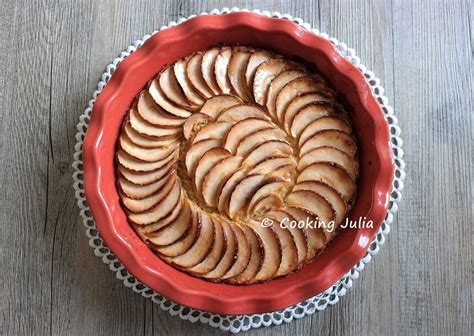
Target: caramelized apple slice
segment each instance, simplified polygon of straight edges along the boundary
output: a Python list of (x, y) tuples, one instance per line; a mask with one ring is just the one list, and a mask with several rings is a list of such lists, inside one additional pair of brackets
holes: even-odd
[(203, 155), (197, 164), (194, 176), (194, 181), (197, 193), (200, 194), (201, 192), (203, 182), (205, 178), (213, 167), (221, 161), (230, 156), (230, 155), (225, 149), (219, 148), (212, 148)]
[(285, 70), (276, 76), (269, 86), (266, 104), (267, 109), (270, 115), (274, 117), (276, 116), (276, 99), (278, 94), (283, 87), (290, 82), (295, 79), (305, 76), (306, 72), (299, 70)]
[(184, 123), (184, 119), (176, 116), (165, 111), (160, 106), (156, 104), (153, 98), (148, 91), (142, 91), (139, 97), (136, 109), (139, 115), (146, 121), (151, 124), (158, 126), (162, 128), (175, 128), (180, 127)]
[(222, 255), (216, 267), (212, 270), (206, 274), (203, 274), (203, 277), (210, 279), (220, 280), (225, 273), (230, 269), (235, 261), (236, 254), (237, 250), (237, 243), (234, 231), (233, 231), (231, 226), (225, 219), (221, 219), (220, 222), (224, 231), (225, 240), (226, 244)]
[(120, 147), (127, 153), (137, 159), (147, 162), (154, 162), (162, 160), (168, 157), (174, 151), (176, 147), (166, 148), (167, 147), (155, 148), (144, 148), (140, 147), (135, 144), (123, 133), (119, 138)]
[(254, 105), (248, 104), (242, 104), (240, 105), (233, 106), (222, 111), (216, 120), (222, 121), (226, 121), (236, 123), (242, 120), (250, 118), (257, 118), (266, 120), (270, 120), (263, 110)]
[(278, 196), (274, 195), (268, 195), (258, 200), (253, 208), (252, 212), (256, 215), (263, 214), (268, 211), (274, 209), (281, 209), (284, 207), (284, 203), (282, 199)]
[(206, 152), (212, 148), (219, 147), (221, 140), (217, 139), (208, 139), (197, 143), (193, 144), (186, 154), (185, 161), (185, 165), (190, 176), (193, 176), (197, 164), (201, 158), (204, 154)]
[(194, 109), (199, 105), (190, 102), (187, 98), (183, 92), (181, 87), (177, 80), (173, 67), (168, 67), (164, 70), (163, 70), (159, 76), (159, 84), (162, 91), (167, 98), (174, 103), (186, 109)]
[(235, 171), (233, 175), (226, 181), (221, 190), (218, 200), (218, 209), (221, 214), (227, 212), (230, 197), (235, 188), (241, 180), (245, 178), (246, 175), (244, 169), (240, 169)]
[(295, 244), (297, 253), (297, 263), (294, 268), (296, 268), (304, 262), (306, 258), (308, 249), (307, 240), (305, 233), (302, 227), (297, 227), (295, 219), (291, 215), (291, 214), (283, 210), (284, 211), (271, 211), (273, 218), (280, 224), (279, 226), (284, 229), (289, 231)]
[(158, 139), (143, 135), (139, 133), (131, 127), (130, 123), (128, 121), (123, 129), (127, 137), (135, 144), (141, 147), (146, 148), (172, 147), (177, 147), (178, 145), (177, 139), (169, 138)]
[(214, 94), (208, 86), (205, 81), (202, 72), (201, 68), (203, 55), (199, 53), (197, 53), (189, 59), (187, 66), (187, 76), (195, 89), (199, 92), (201, 96), (208, 98), (213, 96)]
[(222, 277), (223, 280), (237, 276), (243, 272), (247, 266), (250, 260), (251, 255), (250, 246), (248, 241), (240, 225), (235, 223), (231, 227), (234, 232), (236, 240), (236, 251), (235, 255), (236, 259), (231, 267)]
[(215, 76), (215, 71), (214, 73), (216, 59), (220, 51), (220, 48), (215, 47), (205, 52), (202, 59), (201, 70), (204, 80), (208, 86), (214, 93), (216, 95), (220, 93), (220, 89), (217, 83)]
[(260, 163), (272, 157), (278, 156), (282, 157), (286, 155), (287, 156), (292, 155), (292, 149), (290, 145), (283, 141), (279, 140), (272, 140), (262, 144), (255, 148), (245, 160), (244, 159), (243, 165), (251, 168)]
[(283, 58), (276, 57), (266, 61), (259, 65), (255, 73), (253, 84), (253, 94), (256, 102), (263, 106), (266, 104), (268, 90), (271, 83), (276, 76), (282, 72), (289, 69), (295, 68), (298, 65)]
[(118, 176), (118, 184), (122, 192), (130, 198), (135, 199), (143, 199), (153, 194), (157, 191), (160, 190), (169, 179), (169, 175), (159, 179), (149, 184), (143, 185), (139, 185), (131, 182), (122, 176)]
[[(152, 234), (170, 225), (175, 222), (178, 217), (181, 213), (185, 205), (183, 201), (179, 201), (176, 205), (173, 210), (164, 217), (157, 221), (153, 223), (138, 226), (141, 232), (146, 235), (148, 234)], [(186, 227), (179, 226), (174, 228), (172, 234), (173, 236), (179, 233), (174, 231), (175, 230), (180, 232), (183, 230), (189, 231)], [(183, 225), (186, 223), (182, 223)]]
[(294, 138), (298, 138), (305, 127), (315, 120), (329, 115), (333, 113), (333, 109), (332, 106), (325, 103), (313, 103), (308, 105), (300, 110), (298, 112), (290, 124), (286, 125), (287, 129), (290, 129), (290, 133)]
[(207, 205), (213, 207), (217, 205), (219, 195), (223, 186), (228, 179), (237, 169), (241, 167), (242, 158), (232, 156), (225, 159), (216, 164), (209, 172), (205, 177), (202, 186), (202, 195)]
[(207, 100), (205, 104), (201, 108), (200, 112), (209, 116), (213, 119), (217, 118), (218, 115), (223, 111), (231, 107), (243, 103), (240, 99), (234, 96), (228, 95), (217, 95)]
[(229, 282), (241, 284), (246, 283), (253, 279), (261, 267), (262, 259), (262, 251), (259, 240), (255, 232), (250, 228), (246, 225), (242, 225), (241, 227), (249, 243), (249, 247), (250, 257), (249, 261), (246, 267), (243, 272), (236, 276), (228, 279)]
[(126, 168), (138, 172), (146, 172), (156, 170), (160, 168), (165, 166), (168, 162), (176, 160), (176, 155), (177, 151), (172, 151), (168, 156), (161, 160), (153, 162), (145, 162), (137, 159), (131, 156), (121, 149), (117, 150), (117, 159), (120, 164)]
[(181, 131), (179, 127), (169, 128), (160, 127), (149, 123), (140, 117), (135, 108), (131, 108), (129, 114), (131, 127), (138, 132), (145, 135), (158, 138), (177, 137)]
[(249, 86), (247, 86), (245, 77), (245, 73), (247, 66), (251, 54), (249, 51), (241, 49), (234, 51), (231, 59), (228, 66), (228, 74), (231, 85), (236, 93), (240, 96), (243, 100), (248, 102), (253, 100), (252, 96), (249, 89)]
[(336, 213), (331, 204), (323, 197), (321, 195), (310, 190), (293, 190), (287, 197), (287, 202), (290, 206), (294, 206), (302, 208), (307, 210), (317, 215), (323, 227), (327, 227), (331, 221), (335, 220)]
[(340, 117), (336, 116), (326, 116), (328, 117), (323, 117), (316, 120), (309, 124), (303, 131), (300, 136), (299, 141), (299, 147), (303, 144), (317, 133), (321, 131), (330, 130), (334, 130), (342, 132), (346, 134), (350, 135), (352, 131), (350, 126), (347, 121)]
[(209, 216), (206, 216), (213, 222), (214, 226), (214, 239), (213, 243), (212, 248), (208, 253), (204, 259), (198, 264), (188, 269), (189, 272), (199, 275), (207, 273), (214, 269), (220, 261), (222, 256), (224, 252), (225, 244), (224, 234), (222, 226), (220, 222)]
[(282, 199), (286, 193), (290, 186), (288, 182), (282, 180), (276, 179), (271, 179), (266, 181), (267, 183), (259, 187), (253, 194), (248, 202), (247, 213), (248, 216), (252, 216), (255, 212), (255, 206), (263, 199), (270, 195), (272, 195)]
[(200, 95), (198, 90), (194, 87), (189, 77), (188, 76), (187, 69), (189, 58), (184, 58), (186, 59), (181, 59), (176, 62), (173, 67), (174, 72), (177, 79), (187, 99), (192, 103), (199, 106), (203, 104), (205, 99)]
[(328, 146), (338, 149), (353, 158), (356, 156), (357, 146), (353, 138), (345, 133), (339, 131), (333, 130), (325, 130), (314, 134), (311, 138), (304, 142), (300, 148), (300, 155), (304, 155), (311, 150), (319, 147)]
[(254, 175), (252, 176), (248, 176), (241, 180), (236, 186), (232, 192), (229, 199), (229, 204), (227, 212), (230, 218), (234, 219), (239, 216), (243, 215), (246, 212), (248, 203), (254, 193), (258, 190), (265, 180), (265, 176), (261, 175)]
[(148, 91), (153, 98), (156, 103), (163, 109), (173, 115), (177, 117), (186, 118), (190, 116), (191, 112), (185, 109), (174, 104), (167, 99), (160, 86), (158, 79), (154, 79), (150, 84)]
[(252, 87), (255, 75), (255, 73), (259, 65), (275, 56), (275, 55), (268, 51), (264, 50), (258, 50), (253, 52), (249, 59), (246, 70), (245, 74), (247, 86), (250, 88)]
[(214, 245), (214, 236), (215, 228), (214, 224), (206, 213), (202, 212), (198, 210), (193, 209), (193, 212), (198, 211), (198, 217), (201, 224), (200, 227), (200, 232), (198, 237), (195, 241), (191, 248), (184, 253), (176, 257), (167, 259), (171, 263), (180, 267), (185, 268), (190, 268), (197, 265), (203, 261), (212, 249)]
[(350, 157), (344, 152), (332, 147), (319, 147), (314, 149), (307, 152), (300, 159), (298, 163), (298, 170), (303, 170), (309, 165), (313, 163), (322, 162), (332, 163), (337, 165), (344, 169), (351, 177), (355, 182), (358, 172), (358, 166), (357, 162)]
[(187, 141), (188, 140), (190, 139), (194, 131), (194, 128), (196, 128), (207, 123), (212, 120), (208, 115), (200, 113), (195, 113), (188, 118), (187, 118), (183, 125), (183, 134)]
[(269, 128), (273, 126), (269, 121), (257, 118), (248, 118), (238, 122), (232, 127), (228, 133), (223, 147), (232, 153), (235, 153), (238, 144), (249, 135), (259, 130)]
[(275, 109), (278, 120), (282, 121), (284, 112), (288, 106), (291, 101), (296, 97), (305, 93), (310, 92), (318, 92), (325, 89), (326, 85), (323, 81), (316, 77), (305, 76), (295, 79), (284, 86), (280, 91), (277, 96), (275, 104)]
[(177, 165), (176, 160), (170, 159), (167, 163), (160, 167), (155, 170), (145, 171), (137, 171), (129, 169), (119, 163), (118, 167), (119, 173), (129, 181), (135, 184), (140, 186), (149, 184), (154, 182), (162, 178), (168, 174), (174, 171)]
[(215, 70), (215, 75), (216, 81), (222, 93), (227, 94), (231, 93), (231, 85), (228, 76), (228, 65), (232, 56), (232, 51), (230, 47), (224, 47), (220, 49), (219, 55), (216, 58), (214, 72)]
[(286, 156), (280, 157), (272, 157), (260, 163), (253, 168), (248, 174), (263, 174), (265, 175), (273, 172), (278, 170), (283, 167), (287, 167), (289, 166), (293, 168), (296, 167), (296, 162), (293, 157), (289, 157), (285, 155)]
[(297, 179), (297, 183), (308, 181), (319, 181), (325, 183), (330, 186), (342, 195), (347, 204), (353, 197), (356, 189), (355, 184), (348, 173), (343, 169), (335, 165), (332, 165), (328, 163), (313, 163), (305, 168), (299, 175)]
[(240, 142), (237, 147), (236, 154), (243, 157), (247, 156), (251, 151), (259, 145), (272, 140), (280, 140), (286, 142), (285, 137), (286, 139), (286, 135), (281, 129), (275, 128), (271, 128), (265, 129), (258, 130), (253, 133), (249, 135)]
[(181, 206), (181, 210), (179, 214), (176, 219), (163, 228), (159, 230), (147, 234), (147, 237), (150, 242), (157, 246), (165, 246), (173, 243), (179, 240), (186, 232), (190, 225), (192, 225), (192, 214), (189, 203), (184, 201), (179, 201), (184, 203)]
[(168, 214), (177, 204), (181, 199), (181, 187), (179, 181), (172, 179), (175, 181), (172, 188), (166, 196), (151, 209), (147, 211), (138, 213), (129, 213), (129, 219), (133, 222), (140, 225), (149, 224), (155, 222), (159, 220)]
[(259, 271), (252, 280), (257, 281), (264, 281), (269, 279), (273, 277), (278, 270), (281, 263), (282, 256), (280, 243), (276, 235), (273, 230), (269, 227), (265, 227), (258, 221), (250, 220), (249, 225), (255, 232), (258, 236), (260, 240), (263, 251), (263, 257), (261, 267)]
[(192, 142), (193, 144), (204, 140), (211, 139), (221, 139), (225, 137), (232, 126), (232, 124), (228, 122), (222, 121), (217, 121), (219, 122), (212, 123), (205, 126), (200, 130), (198, 132)]

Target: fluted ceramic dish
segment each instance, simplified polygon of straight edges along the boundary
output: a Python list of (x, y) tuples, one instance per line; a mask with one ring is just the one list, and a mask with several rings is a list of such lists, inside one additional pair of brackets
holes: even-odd
[[(111, 250), (134, 276), (149, 287), (172, 301), (197, 309), (222, 314), (248, 314), (275, 311), (292, 305), (321, 293), (332, 285), (363, 257), (386, 215), (392, 187), (394, 167), (388, 126), (383, 113), (362, 73), (341, 55), (329, 41), (289, 21), (261, 16), (253, 13), (242, 12), (223, 15), (205, 15), (196, 17), (155, 34), (139, 49), (120, 63), (106, 87), (102, 91), (95, 103), (83, 147), (84, 177), (86, 196), (101, 235)], [(283, 278), (260, 284), (237, 286), (208, 282), (178, 271), (161, 260), (136, 234), (130, 225), (120, 204), (115, 182), (114, 154), (116, 142), (124, 112), (128, 109), (134, 98), (159, 71), (162, 67), (196, 51), (205, 50), (217, 44), (247, 45), (271, 50), (290, 57), (300, 57), (315, 65), (344, 96), (353, 108), (351, 115), (356, 136), (359, 142), (360, 175), (357, 200), (348, 219), (365, 218), (374, 222), (373, 228), (342, 229), (334, 240), (319, 257), (301, 270)]]

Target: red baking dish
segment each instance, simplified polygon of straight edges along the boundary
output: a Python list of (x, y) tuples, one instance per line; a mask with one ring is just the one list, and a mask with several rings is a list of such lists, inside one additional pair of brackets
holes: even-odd
[[(120, 64), (107, 85), (100, 94), (94, 106), (83, 149), (85, 190), (87, 199), (101, 235), (111, 250), (136, 278), (165, 297), (180, 304), (210, 312), (224, 314), (246, 314), (267, 312), (279, 310), (321, 293), (332, 285), (363, 257), (386, 215), (393, 178), (394, 166), (389, 140), (389, 130), (382, 111), (362, 73), (339, 53), (329, 41), (306, 30), (290, 21), (265, 17), (257, 14), (241, 12), (221, 15), (204, 15), (192, 18), (174, 27), (156, 33), (140, 48)], [(116, 142), (123, 116), (135, 97), (163, 66), (194, 52), (207, 49), (216, 44), (234, 45), (238, 44), (270, 49), (290, 57), (300, 57), (316, 66), (345, 97), (354, 110), (351, 114), (360, 150), (360, 177), (357, 200), (349, 219), (365, 218), (374, 222), (373, 228), (342, 229), (333, 241), (318, 258), (302, 269), (283, 278), (260, 284), (238, 286), (208, 282), (179, 271), (162, 261), (136, 234), (130, 225), (120, 204), (115, 182), (114, 158)]]

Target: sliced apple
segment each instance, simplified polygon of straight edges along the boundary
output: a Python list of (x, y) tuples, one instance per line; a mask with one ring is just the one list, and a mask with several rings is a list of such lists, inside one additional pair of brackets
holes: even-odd
[(255, 215), (261, 215), (268, 211), (272, 209), (280, 209), (284, 207), (284, 201), (279, 196), (275, 195), (268, 195), (264, 197), (263, 197), (257, 201), (253, 207), (252, 212)]
[(197, 53), (189, 59), (187, 66), (187, 75), (192, 85), (200, 94), (206, 98), (212, 97), (214, 94), (212, 90), (208, 86), (205, 81), (203, 77), (202, 70), (202, 60), (203, 56), (201, 53)]
[(145, 171), (140, 171), (132, 170), (127, 168), (121, 164), (118, 165), (118, 170), (123, 177), (134, 184), (142, 186), (152, 183), (161, 179), (168, 174), (169, 174), (176, 170), (177, 164), (176, 160), (171, 159), (167, 163), (160, 167), (155, 170)]
[(312, 122), (322, 117), (330, 115), (334, 112), (332, 106), (326, 103), (313, 103), (306, 106), (299, 110), (292, 121), (288, 125), (284, 125), (290, 130), (290, 132), (293, 137), (297, 139), (300, 135), (304, 128)]
[(243, 165), (251, 168), (264, 161), (272, 157), (278, 156), (283, 157), (284, 155), (288, 156), (292, 154), (292, 149), (290, 145), (283, 141), (279, 140), (271, 140), (257, 147), (247, 156), (243, 162)]
[(268, 179), (266, 184), (260, 186), (253, 194), (248, 202), (247, 211), (247, 216), (252, 216), (255, 212), (255, 207), (262, 199), (268, 197), (266, 196), (272, 195), (282, 199), (285, 194), (289, 188), (289, 183), (283, 180), (275, 179)]
[(338, 116), (326, 116), (328, 117), (323, 117), (316, 120), (309, 124), (303, 131), (300, 136), (299, 141), (299, 147), (303, 144), (317, 133), (321, 131), (330, 130), (334, 130), (342, 132), (349, 135), (352, 133), (351, 127), (346, 120)]
[(236, 93), (245, 101), (248, 102), (253, 100), (249, 87), (246, 82), (245, 73), (249, 59), (251, 55), (251, 51), (239, 49), (238, 50), (234, 50), (228, 66), (228, 75), (231, 85)]
[(177, 157), (177, 150), (173, 151), (166, 157), (162, 160), (157, 161), (153, 162), (145, 162), (137, 159), (131, 156), (121, 149), (117, 150), (117, 159), (120, 164), (125, 167), (133, 171), (140, 172), (147, 172), (159, 169), (159, 168), (163, 167), (171, 161), (175, 161)]
[(301, 171), (305, 169), (309, 165), (313, 163), (323, 162), (336, 164), (345, 170), (351, 177), (355, 181), (358, 174), (358, 165), (357, 161), (348, 156), (346, 153), (332, 147), (319, 147), (314, 149), (307, 152), (300, 159), (298, 163), (298, 170)]
[(259, 65), (256, 70), (253, 82), (253, 94), (256, 102), (263, 106), (266, 104), (268, 91), (271, 83), (275, 77), (283, 71), (297, 67), (296, 64), (283, 58), (279, 57), (275, 57), (264, 62)]
[(131, 127), (139, 133), (144, 135), (159, 138), (157, 139), (164, 138), (177, 138), (181, 130), (180, 127), (169, 128), (161, 127), (152, 124), (146, 121), (142, 118), (140, 116), (137, 112), (135, 108), (131, 108), (129, 114)]
[(156, 103), (163, 109), (169, 113), (177, 117), (186, 118), (190, 116), (191, 112), (185, 109), (174, 104), (170, 101), (168, 99), (163, 92), (159, 84), (158, 79), (154, 79), (150, 84), (148, 91), (153, 98)]
[(230, 60), (232, 56), (232, 51), (230, 47), (224, 47), (220, 49), (220, 51), (215, 62), (215, 69), (214, 67), (216, 81), (222, 93), (227, 94), (231, 93), (232, 89), (228, 76), (228, 67)]
[(251, 88), (253, 84), (255, 73), (259, 65), (275, 56), (274, 54), (268, 51), (264, 50), (257, 50), (252, 53), (252, 54), (249, 59), (245, 73), (246, 81), (248, 87)]
[(330, 186), (342, 195), (347, 204), (353, 198), (356, 189), (354, 181), (346, 171), (338, 166), (327, 163), (313, 163), (305, 168), (299, 175), (297, 179), (297, 183), (308, 181), (319, 181), (325, 183)]
[(135, 223), (140, 225), (149, 224), (157, 221), (166, 216), (177, 204), (181, 199), (181, 189), (180, 182), (175, 179), (173, 186), (167, 195), (158, 203), (151, 209), (147, 211), (138, 213), (129, 213), (129, 219)]
[(225, 159), (217, 163), (209, 172), (205, 177), (202, 186), (202, 195), (207, 205), (213, 207), (217, 206), (218, 198), (220, 194), (222, 188), (228, 179), (235, 171), (241, 167), (242, 158), (233, 156)]
[(259, 130), (268, 128), (272, 127), (272, 123), (267, 120), (256, 118), (249, 118), (240, 121), (233, 125), (233, 126), (229, 131), (225, 140), (223, 147), (232, 153), (235, 153), (238, 144), (249, 135)]
[(212, 148), (219, 147), (222, 140), (216, 139), (207, 139), (192, 145), (187, 152), (185, 158), (185, 165), (190, 176), (193, 176), (197, 164), (201, 158), (204, 154), (206, 152)]
[(241, 180), (236, 186), (232, 192), (229, 198), (229, 204), (227, 212), (230, 218), (234, 219), (245, 214), (247, 209), (248, 203), (253, 195), (261, 186), (265, 180), (265, 176), (261, 175), (255, 175), (251, 176), (248, 176)]
[(240, 156), (245, 157), (259, 145), (272, 140), (280, 140), (286, 142), (285, 137), (286, 139), (286, 134), (281, 129), (275, 128), (264, 129), (258, 130), (249, 135), (245, 139), (241, 140), (237, 147), (236, 151), (236, 155)]
[(146, 148), (173, 147), (171, 146), (177, 147), (178, 144), (177, 139), (170, 138), (158, 139), (141, 134), (132, 128), (128, 121), (123, 128), (123, 131), (130, 140), (135, 144), (141, 147)]
[(235, 171), (233, 175), (226, 181), (221, 190), (218, 200), (218, 209), (220, 213), (226, 213), (228, 208), (229, 202), (230, 197), (235, 188), (239, 183), (243, 179), (244, 179), (246, 175), (244, 169), (240, 169)]
[(231, 227), (234, 232), (237, 244), (235, 256), (236, 258), (232, 266), (222, 277), (223, 280), (237, 276), (243, 272), (247, 266), (250, 260), (251, 254), (249, 242), (246, 237), (244, 232), (240, 225), (235, 222)]
[(212, 248), (201, 262), (186, 270), (196, 275), (201, 275), (209, 272), (213, 270), (217, 265), (219, 263), (224, 252), (225, 244), (224, 233), (223, 228), (221, 223), (211, 217), (206, 215), (213, 222), (214, 226), (214, 238)]
[(313, 76), (305, 76), (293, 80), (285, 85), (278, 94), (276, 99), (275, 106), (276, 115), (279, 121), (283, 120), (283, 115), (290, 102), (296, 97), (305, 93), (310, 92), (318, 92), (326, 88), (326, 84), (318, 78)]
[(261, 267), (259, 271), (252, 280), (255, 281), (264, 281), (270, 279), (275, 275), (278, 270), (281, 263), (282, 256), (280, 243), (274, 231), (269, 227), (263, 227), (260, 221), (250, 220), (248, 223), (260, 239), (263, 251), (263, 257)]
[(203, 274), (202, 276), (209, 279), (213, 279), (220, 280), (225, 273), (230, 269), (235, 261), (236, 254), (237, 250), (237, 242), (234, 231), (232, 229), (231, 225), (224, 219), (220, 219), (220, 223), (224, 231), (225, 240), (226, 244), (222, 255), (216, 267), (212, 270), (206, 274)]
[[(151, 234), (168, 226), (175, 222), (178, 217), (181, 213), (185, 205), (185, 202), (181, 201), (176, 204), (176, 205), (171, 212), (164, 217), (157, 221), (153, 223), (148, 224), (139, 226), (140, 231), (145, 234)], [(179, 230), (188, 229), (181, 227), (177, 227), (172, 230)]]
[(212, 148), (204, 154), (197, 164), (194, 176), (194, 183), (198, 194), (202, 193), (201, 192), (203, 182), (205, 178), (209, 173), (210, 170), (221, 161), (230, 156), (229, 152), (224, 149), (220, 148)]
[(198, 131), (192, 142), (193, 144), (207, 139), (221, 139), (225, 137), (232, 126), (232, 123), (224, 121), (218, 121), (207, 125)]
[(156, 103), (153, 98), (148, 91), (142, 91), (138, 99), (137, 106), (136, 108), (139, 115), (147, 122), (162, 128), (173, 128), (180, 127), (184, 123), (184, 119), (182, 117), (178, 117), (164, 110), (158, 105)]
[(217, 83), (215, 76), (215, 71), (214, 73), (216, 59), (219, 54), (220, 49), (216, 47), (211, 49), (210, 49), (204, 53), (202, 60), (201, 67), (202, 74), (204, 80), (208, 86), (213, 92), (216, 95), (220, 93), (220, 89)]
[(162, 178), (150, 184), (145, 185), (141, 185), (135, 184), (129, 181), (123, 176), (118, 176), (117, 180), (121, 191), (128, 197), (134, 199), (143, 199), (153, 194), (161, 188), (167, 182), (168, 178)]
[(229, 95), (217, 95), (207, 100), (201, 108), (200, 113), (205, 114), (209, 116), (213, 119), (217, 118), (218, 115), (223, 111), (231, 107), (242, 103), (241, 99), (237, 97)]
[(260, 163), (253, 168), (248, 174), (268, 174), (277, 170), (282, 167), (290, 166), (292, 167), (296, 167), (296, 162), (294, 158), (285, 155), (282, 157), (272, 157)]
[(294, 242), (296, 246), (297, 256), (297, 263), (294, 268), (296, 268), (304, 262), (306, 258), (308, 249), (307, 240), (306, 235), (304, 230), (296, 225), (291, 225), (295, 220), (290, 213), (284, 210), (283, 211), (271, 210), (271, 216), (279, 223), (281, 228), (288, 230), (292, 236)]
[(328, 146), (341, 150), (352, 158), (355, 158), (357, 151), (357, 146), (353, 138), (349, 135), (340, 131), (334, 130), (324, 130), (315, 134), (300, 146), (300, 155), (304, 155), (312, 149), (325, 146)]
[(189, 110), (189, 109), (194, 110), (198, 105), (194, 103), (190, 103), (183, 91), (175, 75), (173, 67), (168, 67), (160, 73), (158, 80), (160, 87), (165, 96), (171, 101), (175, 104)]
[(257, 118), (266, 120), (270, 120), (269, 119), (265, 112), (255, 105), (247, 104), (239, 104), (241, 105), (236, 105), (228, 108), (222, 111), (217, 118), (218, 121), (226, 121), (236, 123), (242, 120), (250, 118)]
[(133, 143), (126, 135), (127, 134), (122, 133), (119, 137), (119, 143), (121, 148), (130, 155), (140, 160), (147, 162), (154, 162), (162, 160), (168, 157), (174, 151), (176, 147), (174, 145), (170, 148), (165, 147), (155, 148), (146, 148), (140, 147)]
[(187, 118), (183, 125), (183, 134), (187, 141), (188, 140), (192, 137), (192, 135), (195, 130), (195, 128), (199, 128), (201, 125), (205, 125), (207, 123), (212, 120), (208, 115), (200, 113), (195, 113), (188, 118)]
[(278, 94), (284, 86), (293, 80), (304, 76), (307, 74), (305, 71), (299, 70), (285, 70), (276, 76), (269, 86), (266, 104), (267, 109), (270, 115), (274, 117), (276, 116), (276, 99)]
[(190, 78), (188, 76), (187, 68), (188, 66), (189, 58), (179, 59), (174, 65), (173, 68), (175, 76), (181, 87), (187, 99), (192, 103), (200, 107), (204, 102), (203, 96), (201, 96), (199, 92), (193, 85)]

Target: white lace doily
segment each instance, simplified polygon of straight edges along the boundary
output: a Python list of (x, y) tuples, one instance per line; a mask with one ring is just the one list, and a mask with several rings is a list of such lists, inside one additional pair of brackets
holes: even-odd
[[(138, 40), (124, 51), (107, 66), (95, 91), (84, 112), (80, 117), (77, 129), (75, 150), (73, 166), (74, 170), (73, 175), (75, 194), (89, 241), (89, 245), (93, 248), (96, 256), (101, 258), (124, 284), (127, 287), (158, 304), (163, 310), (193, 323), (197, 321), (225, 331), (236, 333), (254, 328), (265, 327), (291, 322), (292, 320), (324, 310), (328, 305), (334, 305), (346, 293), (365, 266), (379, 250), (384, 243), (390, 229), (395, 213), (398, 209), (397, 203), (401, 200), (401, 192), (405, 175), (402, 146), (401, 131), (397, 125), (398, 121), (384, 94), (384, 90), (378, 78), (362, 64), (360, 59), (355, 53), (354, 49), (349, 48), (343, 43), (312, 27), (299, 18), (294, 18), (288, 14), (256, 10), (251, 11), (264, 16), (290, 20), (315, 34), (329, 40), (340, 51), (342, 55), (358, 68), (364, 75), (383, 111), (390, 129), (391, 141), (395, 164), (395, 173), (388, 211), (382, 225), (373, 240), (366, 254), (356, 265), (331, 287), (321, 294), (282, 310), (270, 313), (246, 315), (220, 315), (202, 311), (177, 304), (165, 298), (137, 280), (128, 272), (117, 258), (104, 243), (100, 236), (85, 197), (82, 154), (83, 143), (89, 123), (92, 110), (97, 97), (107, 84), (119, 63), (139, 48), (153, 33)], [(200, 15), (212, 14), (216, 15), (249, 10), (232, 9), (224, 8), (201, 13)], [(176, 25), (196, 16), (192, 15), (187, 18), (182, 18), (177, 21), (161, 27), (160, 31)]]

